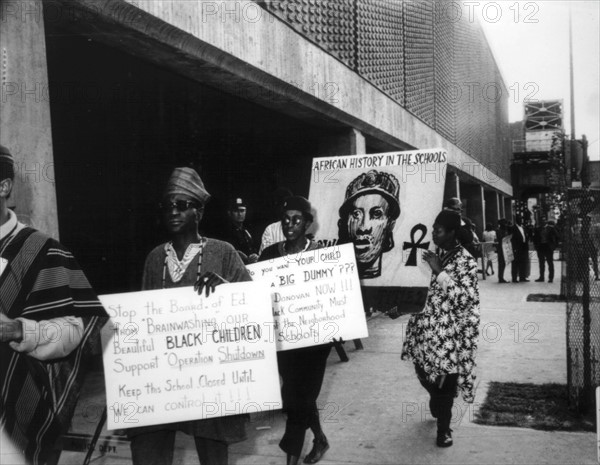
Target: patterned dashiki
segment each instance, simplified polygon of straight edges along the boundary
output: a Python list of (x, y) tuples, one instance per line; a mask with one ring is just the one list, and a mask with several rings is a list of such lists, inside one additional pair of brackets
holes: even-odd
[(410, 360), (423, 367), (431, 382), (435, 382), (437, 377), (446, 374), (458, 373), (458, 386), (466, 403), (474, 401), (474, 359), (479, 334), (480, 304), (476, 262), (462, 246), (458, 246), (441, 256), (442, 262), (442, 272), (436, 277), (432, 276), (425, 308), (421, 313), (411, 315), (407, 326), (405, 339), (401, 356), (403, 360)]
[[(24, 353), (15, 352), (7, 343), (0, 343), (0, 426), (4, 433), (25, 456), (28, 462), (35, 464), (44, 463), (62, 435), (68, 430), (90, 355), (95, 344), (99, 344), (100, 327), (108, 320), (106, 313), (73, 255), (55, 240), (29, 227), (21, 227), (0, 240), (0, 253), (3, 269), (0, 278), (0, 311), (12, 319), (20, 317), (36, 321), (72, 316), (82, 318), (84, 329), (80, 344), (66, 357), (54, 360), (40, 361)], [(64, 330), (60, 337), (69, 337), (68, 331)]]

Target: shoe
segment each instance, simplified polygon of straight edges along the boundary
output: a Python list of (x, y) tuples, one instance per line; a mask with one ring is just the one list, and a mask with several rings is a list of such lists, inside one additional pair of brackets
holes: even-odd
[(326, 438), (319, 440), (313, 440), (313, 447), (311, 451), (306, 456), (303, 463), (312, 464), (319, 462), (329, 448), (330, 447)]
[[(536, 282), (544, 282), (544, 278), (539, 278), (534, 281)], [(551, 281), (552, 280), (548, 281), (551, 282)]]
[(442, 432), (438, 432), (437, 437), (436, 443), (438, 447), (449, 447), (453, 445), (452, 435), (451, 434), (452, 430), (448, 429), (447, 431)]
[(526, 279), (521, 279), (520, 282), (529, 282), (529, 279), (528, 279), (524, 278)]
[(553, 283), (553, 281), (554, 280), (550, 279), (549, 278), (548, 283)]
[(507, 283), (509, 282), (503, 279), (502, 279), (497, 282), (502, 283)]

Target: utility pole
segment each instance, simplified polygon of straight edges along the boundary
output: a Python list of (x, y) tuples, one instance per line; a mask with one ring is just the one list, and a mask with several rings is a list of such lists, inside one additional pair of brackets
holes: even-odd
[(570, 102), (571, 124), (571, 139), (573, 142), (576, 138), (575, 123), (575, 109), (574, 86), (574, 81), (573, 58), (573, 45), (572, 22), (572, 7), (573, 6), (569, 5), (569, 50), (570, 72)]

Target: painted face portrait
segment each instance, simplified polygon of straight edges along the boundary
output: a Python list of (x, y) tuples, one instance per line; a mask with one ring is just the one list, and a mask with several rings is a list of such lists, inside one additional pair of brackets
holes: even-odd
[(347, 221), (348, 232), (350, 240), (354, 243), (357, 261), (363, 263), (369, 263), (374, 261), (381, 256), (385, 239), (390, 233), (390, 227), (396, 223), (389, 218), (389, 203), (385, 198), (378, 194), (369, 194), (356, 198), (350, 210)]
[(338, 224), (338, 235), (340, 243), (352, 242), (354, 246), (360, 279), (375, 278), (381, 276), (381, 255), (394, 247), (393, 233), (396, 220), (400, 216), (399, 193), (399, 184), (396, 178), (388, 173), (372, 170), (360, 175), (348, 185), (344, 202), (339, 211), (340, 217)]

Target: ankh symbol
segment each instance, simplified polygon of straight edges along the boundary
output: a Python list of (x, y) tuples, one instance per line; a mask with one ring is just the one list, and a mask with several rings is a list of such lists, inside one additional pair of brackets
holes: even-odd
[[(405, 266), (417, 266), (417, 249), (422, 249), (427, 250), (429, 246), (430, 242), (421, 243), (426, 235), (427, 231), (427, 227), (422, 224), (417, 224), (412, 228), (411, 233), (411, 242), (404, 242), (403, 250), (411, 249), (408, 259)], [(415, 240), (415, 236), (418, 231), (420, 231), (421, 235), (418, 240)]]

